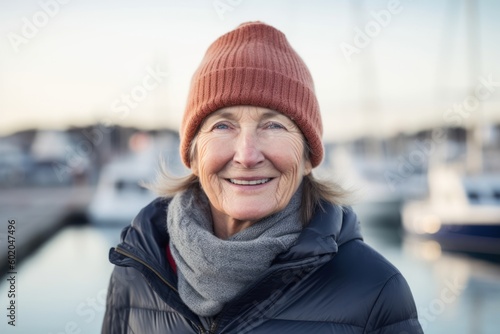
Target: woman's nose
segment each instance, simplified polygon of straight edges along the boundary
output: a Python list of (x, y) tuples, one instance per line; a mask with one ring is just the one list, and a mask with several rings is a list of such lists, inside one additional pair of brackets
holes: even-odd
[(250, 168), (254, 167), (263, 161), (265, 158), (260, 146), (259, 139), (256, 133), (252, 132), (242, 131), (238, 137), (236, 141), (235, 148), (235, 153), (233, 159), (234, 162), (246, 168)]

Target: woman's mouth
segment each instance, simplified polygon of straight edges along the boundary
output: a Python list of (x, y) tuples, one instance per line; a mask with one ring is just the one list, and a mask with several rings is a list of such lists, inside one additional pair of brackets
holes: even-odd
[(266, 183), (272, 180), (270, 179), (272, 178), (262, 178), (264, 179), (250, 180), (232, 179), (228, 179), (232, 184), (239, 185), (258, 185)]

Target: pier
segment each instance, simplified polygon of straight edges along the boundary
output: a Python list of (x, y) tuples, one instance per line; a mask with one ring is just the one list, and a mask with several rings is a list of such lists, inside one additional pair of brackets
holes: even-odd
[(21, 261), (68, 222), (74, 223), (84, 218), (86, 208), (94, 192), (94, 186), (72, 186), (70, 187), (53, 187), (5, 188), (0, 191), (0, 274), (4, 274), (8, 270), (7, 255), (7, 235), (9, 220), (15, 220), (15, 246), (16, 264)]

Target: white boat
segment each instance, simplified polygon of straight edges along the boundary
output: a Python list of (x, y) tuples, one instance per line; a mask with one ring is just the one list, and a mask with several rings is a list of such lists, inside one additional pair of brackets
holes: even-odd
[(98, 183), (95, 194), (88, 208), (88, 215), (91, 222), (97, 224), (107, 224), (124, 225), (129, 224), (139, 211), (156, 197), (151, 191), (140, 185), (141, 181), (148, 182), (153, 180), (156, 165), (150, 157), (142, 155), (130, 155), (114, 161), (103, 167)]
[(418, 201), (409, 201), (402, 207), (402, 220), (405, 231), (410, 234), (438, 241), (443, 249), (470, 253), (500, 255), (500, 174), (480, 174), (472, 176), (466, 176), (454, 169), (441, 167), (429, 173), (429, 196), (426, 200)]

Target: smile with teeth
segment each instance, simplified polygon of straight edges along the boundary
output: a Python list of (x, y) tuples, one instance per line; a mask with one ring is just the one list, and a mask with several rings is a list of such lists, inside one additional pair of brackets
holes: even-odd
[(252, 180), (245, 180), (233, 179), (229, 179), (230, 182), (237, 185), (258, 185), (266, 183), (270, 181), (272, 179), (270, 178), (264, 178), (266, 179)]

